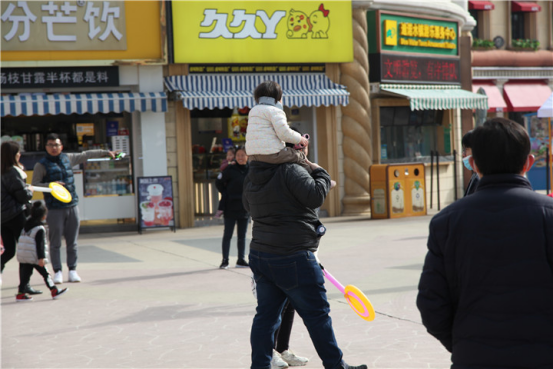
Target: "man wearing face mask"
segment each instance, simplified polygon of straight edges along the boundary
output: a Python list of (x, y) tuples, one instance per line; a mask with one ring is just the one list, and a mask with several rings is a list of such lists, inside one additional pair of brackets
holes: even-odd
[(452, 368), (553, 368), (553, 199), (535, 192), (524, 175), (534, 163), (534, 157), (530, 153), (530, 142), (528, 134), (520, 124), (503, 118), (493, 118), (474, 130), (471, 137), (472, 155), (469, 159), (470, 165), (480, 177), (480, 182), (474, 193), (452, 204), (435, 216), (431, 221), (427, 253), (419, 285), (417, 304), (427, 331), (436, 338), (451, 352)]
[(472, 175), (465, 191), (464, 196), (470, 195), (470, 194), (474, 193), (479, 182), (479, 178), (477, 173), (473, 171), (473, 169), (469, 162), (472, 155), (472, 148), (471, 144), (472, 130), (463, 135), (462, 141), (463, 153), (462, 151), (463, 159), (463, 163), (466, 169), (472, 172)]

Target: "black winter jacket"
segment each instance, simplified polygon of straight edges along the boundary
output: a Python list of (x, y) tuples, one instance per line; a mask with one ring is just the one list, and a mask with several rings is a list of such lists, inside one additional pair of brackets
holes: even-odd
[(330, 175), (322, 168), (314, 170), (311, 175), (299, 165), (290, 163), (277, 165), (254, 161), (251, 165), (249, 174), (244, 184), (244, 206), (250, 211), (253, 220), (252, 239), (250, 248), (258, 251), (276, 254), (290, 254), (300, 251), (308, 250), (313, 252), (317, 250), (320, 239), (316, 231), (316, 227), (321, 224), (316, 211), (324, 202), (330, 188)]
[(29, 202), (33, 195), (32, 191), (27, 187), (25, 182), (17, 170), (13, 166), (11, 169), (1, 176), (1, 224), (13, 219), (25, 210), (25, 207)]
[(437, 338), (452, 354), (452, 368), (553, 368), (553, 199), (533, 191), (529, 182), (522, 175), (485, 175), (480, 181), (475, 193), (454, 203), (435, 216), (431, 221), (427, 255), (420, 281), (417, 305), (428, 332)]
[(226, 191), (227, 195), (224, 211), (225, 218), (242, 219), (250, 217), (243, 205), (242, 199), (244, 179), (245, 179), (249, 169), (249, 164), (241, 165), (236, 163), (229, 166), (222, 172), (218, 175), (216, 182), (216, 186), (219, 192)]

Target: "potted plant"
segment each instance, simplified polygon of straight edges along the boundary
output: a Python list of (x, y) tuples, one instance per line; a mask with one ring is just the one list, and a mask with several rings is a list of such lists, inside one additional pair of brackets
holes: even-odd
[(472, 49), (475, 50), (489, 50), (494, 48), (495, 46), (494, 42), (492, 40), (480, 39), (475, 38), (473, 41), (472, 45)]
[(512, 45), (511, 49), (519, 51), (535, 51), (539, 49), (540, 42), (538, 40), (524, 39), (514, 39), (516, 40), (512, 40)]

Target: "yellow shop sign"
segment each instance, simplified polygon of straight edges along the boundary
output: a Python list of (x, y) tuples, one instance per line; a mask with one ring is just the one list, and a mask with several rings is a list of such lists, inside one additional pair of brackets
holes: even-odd
[(303, 63), (348, 62), (353, 60), (352, 17), (351, 0), (315, 1), (199, 1), (172, 1), (174, 53), (175, 63)]

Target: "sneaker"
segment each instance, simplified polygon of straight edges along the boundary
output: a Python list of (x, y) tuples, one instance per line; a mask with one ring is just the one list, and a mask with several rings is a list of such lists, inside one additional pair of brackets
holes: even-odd
[(271, 362), (271, 369), (288, 368), (288, 363), (283, 360), (280, 353), (273, 349), (273, 354)]
[(36, 290), (29, 285), (27, 285), (25, 289), (25, 293), (31, 295), (33, 295), (42, 294), (43, 292), (39, 290)]
[(32, 301), (33, 299), (33, 298), (24, 293), (18, 293), (16, 296), (16, 302), (25, 302)]
[(61, 290), (56, 287), (57, 288), (52, 289), (51, 291), (51, 295), (53, 299), (56, 299), (63, 294), (68, 291), (68, 288), (61, 289)]
[(229, 265), (229, 263), (228, 259), (223, 259), (221, 264), (219, 268), (222, 269), (228, 269)]
[(62, 284), (63, 282), (63, 278), (62, 271), (60, 270), (55, 273), (53, 280), (54, 284)]
[(283, 360), (290, 366), (302, 366), (306, 365), (309, 360), (308, 358), (302, 357), (297, 356), (295, 353), (290, 350), (286, 350), (280, 354)]
[(248, 261), (247, 263), (244, 259), (239, 259), (236, 264), (236, 268), (244, 268), (249, 267)]
[(77, 273), (76, 270), (70, 270), (68, 276), (68, 281), (73, 283), (80, 282), (81, 282), (81, 279)]
[(368, 368), (367, 365), (365, 365), (351, 366), (343, 362), (343, 368), (346, 369), (366, 369)]

